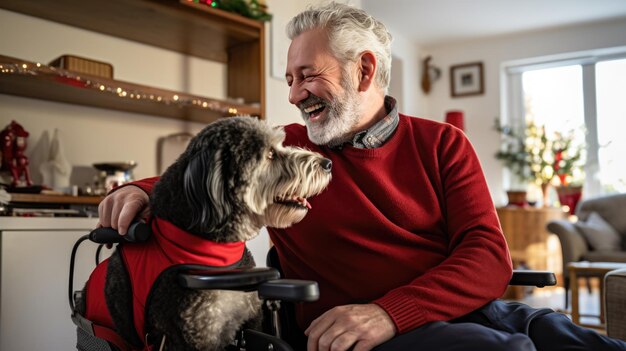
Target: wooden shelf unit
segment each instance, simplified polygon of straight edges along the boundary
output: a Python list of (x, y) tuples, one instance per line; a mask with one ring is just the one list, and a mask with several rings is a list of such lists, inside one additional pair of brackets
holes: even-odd
[[(239, 104), (162, 89), (116, 80), (76, 73), (69, 71), (11, 57), (0, 55), (0, 93), (8, 94), (79, 105), (105, 108), (115, 110), (207, 123), (222, 117), (237, 115), (248, 115), (261, 116), (261, 111), (260, 107)], [(13, 67), (20, 67), (17, 71), (9, 72)], [(124, 97), (117, 93), (117, 89), (125, 93)], [(100, 90), (99, 87), (106, 87), (107, 90)], [(172, 99), (176, 95), (176, 102)]]
[[(227, 64), (227, 95), (232, 98), (242, 98), (250, 113), (264, 119), (265, 103), (265, 75), (264, 50), (265, 44), (264, 23), (187, 0), (112, 0), (102, 1), (58, 0), (53, 3), (42, 0), (2, 0), (0, 8), (57, 22), (202, 58)], [(133, 104), (106, 102), (98, 103), (95, 95), (83, 95), (71, 89), (64, 94), (40, 93), (48, 88), (45, 84), (35, 80), (28, 82), (7, 82), (3, 78), (1, 92), (11, 94), (113, 109), (151, 114), (157, 114), (152, 107)], [(208, 122), (216, 117), (200, 113), (197, 109), (183, 110), (156, 115)], [(56, 95), (69, 95), (78, 94), (72, 101), (62, 100)], [(60, 86), (53, 86), (61, 89), (70, 89)], [(156, 88), (140, 87), (147, 90)]]

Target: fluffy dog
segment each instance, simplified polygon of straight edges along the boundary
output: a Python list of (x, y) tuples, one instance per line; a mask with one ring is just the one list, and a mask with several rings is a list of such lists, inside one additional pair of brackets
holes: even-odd
[[(192, 251), (194, 255), (218, 255), (216, 247), (231, 248), (238, 243), (253, 239), (263, 226), (286, 227), (302, 220), (310, 207), (307, 198), (316, 195), (326, 187), (330, 180), (330, 161), (315, 153), (298, 148), (281, 146), (285, 136), (282, 129), (272, 128), (264, 123), (250, 117), (237, 117), (220, 120), (209, 125), (194, 137), (183, 154), (169, 167), (156, 184), (150, 197), (153, 237), (145, 244), (129, 244), (117, 249), (108, 261), (104, 292), (107, 306), (118, 333), (131, 345), (141, 348), (146, 338), (150, 344), (159, 344), (165, 335), (167, 350), (222, 350), (234, 340), (238, 330), (255, 324), (259, 321), (261, 304), (255, 292), (250, 293), (220, 290), (191, 290), (178, 287), (175, 269), (165, 269), (158, 274), (146, 300), (145, 321), (143, 330), (137, 330), (137, 303), (132, 301), (142, 288), (134, 281), (156, 265), (153, 254), (143, 249), (149, 243), (173, 241), (177, 249), (185, 243), (193, 242), (195, 247), (183, 248)], [(238, 265), (254, 265), (248, 250), (242, 249), (243, 256)], [(176, 235), (189, 235), (193, 239), (179, 242), (172, 232), (163, 232), (168, 228), (175, 228)], [(137, 262), (127, 257), (133, 249), (143, 258)], [(167, 251), (162, 255), (169, 256), (166, 246), (160, 245), (158, 251)], [(89, 282), (86, 291), (89, 312)], [(138, 266), (129, 271), (127, 267)]]

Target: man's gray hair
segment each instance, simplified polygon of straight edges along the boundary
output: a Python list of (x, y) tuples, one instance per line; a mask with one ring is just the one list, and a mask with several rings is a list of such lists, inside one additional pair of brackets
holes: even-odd
[(344, 66), (349, 62), (354, 62), (361, 53), (368, 50), (373, 52), (377, 60), (377, 71), (375, 79), (375, 83), (386, 95), (390, 80), (391, 58), (391, 44), (392, 38), (385, 25), (364, 11), (360, 9), (333, 1), (319, 7), (311, 7), (294, 17), (287, 25), (287, 36), (292, 40), (303, 32), (318, 28), (325, 29), (329, 36), (330, 49), (334, 55)]

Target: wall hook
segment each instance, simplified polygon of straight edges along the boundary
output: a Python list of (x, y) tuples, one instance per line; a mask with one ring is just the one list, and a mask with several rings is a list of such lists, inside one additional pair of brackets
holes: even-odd
[(440, 78), (441, 74), (441, 69), (430, 63), (432, 57), (429, 55), (422, 60), (422, 73), (421, 86), (424, 93), (427, 94), (430, 92), (433, 83)]

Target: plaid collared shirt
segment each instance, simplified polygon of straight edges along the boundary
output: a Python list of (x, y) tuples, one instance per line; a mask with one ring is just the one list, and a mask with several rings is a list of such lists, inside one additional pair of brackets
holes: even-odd
[(355, 135), (351, 143), (354, 148), (376, 148), (382, 146), (391, 136), (397, 128), (399, 121), (399, 115), (397, 110), (396, 101), (392, 96), (386, 96), (384, 101), (385, 103), (385, 108), (388, 114), (369, 129), (360, 132)]

